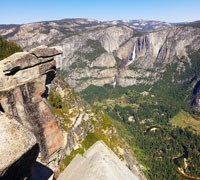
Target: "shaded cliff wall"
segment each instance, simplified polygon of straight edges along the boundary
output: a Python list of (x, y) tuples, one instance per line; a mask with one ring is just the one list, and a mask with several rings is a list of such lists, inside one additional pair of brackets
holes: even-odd
[(198, 79), (194, 87), (193, 92), (193, 96), (191, 104), (194, 109), (199, 112), (200, 112), (200, 80)]

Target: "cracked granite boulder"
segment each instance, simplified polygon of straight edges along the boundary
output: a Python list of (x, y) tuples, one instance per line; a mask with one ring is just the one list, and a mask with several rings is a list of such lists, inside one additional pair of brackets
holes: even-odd
[(39, 147), (36, 140), (35, 136), (27, 129), (14, 119), (1, 112), (0, 113), (0, 145), (1, 143), (0, 150), (0, 156), (1, 154), (0, 163), (0, 179), (8, 180), (12, 179), (13, 180), (23, 179), (30, 176), (32, 167), (38, 155), (39, 151)]
[(16, 53), (5, 59), (0, 62), (0, 104), (1, 110), (13, 116), (20, 123), (25, 127), (29, 129), (35, 135), (40, 147), (41, 156), (43, 160), (48, 161), (49, 157), (56, 152), (62, 149), (63, 143), (63, 133), (58, 127), (56, 119), (48, 102), (46, 98), (48, 95), (49, 86), (52, 80), (55, 76), (56, 71), (56, 64), (54, 58), (54, 56), (61, 54), (63, 52), (58, 48), (54, 47), (50, 48), (46, 46), (40, 46), (28, 52), (22, 52)]

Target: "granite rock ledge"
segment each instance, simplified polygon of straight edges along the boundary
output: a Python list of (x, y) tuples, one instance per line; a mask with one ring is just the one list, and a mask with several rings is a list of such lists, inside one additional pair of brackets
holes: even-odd
[(63, 134), (62, 130), (58, 127), (55, 115), (53, 113), (51, 107), (48, 103), (47, 99), (49, 88), (51, 82), (55, 76), (56, 70), (56, 63), (53, 57), (62, 53), (62, 52), (59, 48), (55, 47), (40, 46), (28, 52), (22, 52), (16, 53), (5, 59), (0, 62), (0, 110), (14, 117), (17, 121), (34, 134), (40, 147), (40, 156), (43, 161), (48, 162), (51, 156), (62, 149), (63, 143)]

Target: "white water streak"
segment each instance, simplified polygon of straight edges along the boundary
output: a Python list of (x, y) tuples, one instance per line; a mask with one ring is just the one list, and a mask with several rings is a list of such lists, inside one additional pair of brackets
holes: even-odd
[(136, 45), (134, 45), (134, 46), (131, 59), (130, 59), (126, 65), (127, 66), (131, 64), (132, 64), (135, 59), (136, 55), (136, 47), (135, 49)]

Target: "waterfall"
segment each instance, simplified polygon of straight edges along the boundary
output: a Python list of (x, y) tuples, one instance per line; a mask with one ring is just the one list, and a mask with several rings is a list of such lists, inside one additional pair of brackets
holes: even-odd
[(114, 79), (112, 83), (113, 88), (115, 88), (119, 81), (119, 76), (120, 74), (119, 69), (115, 75)]
[(135, 44), (133, 50), (132, 55), (127, 64), (125, 65), (127, 66), (131, 64), (131, 62), (132, 64), (135, 59), (136, 55), (136, 46)]
[(117, 76), (116, 74), (113, 82), (113, 84), (112, 82), (113, 87), (114, 89), (117, 83)]
[(135, 59), (136, 54), (135, 51), (136, 53), (135, 48), (136, 47), (135, 44), (133, 49), (132, 56), (132, 60), (130, 61), (134, 61)]

